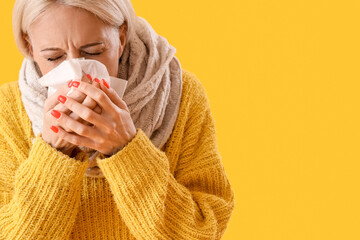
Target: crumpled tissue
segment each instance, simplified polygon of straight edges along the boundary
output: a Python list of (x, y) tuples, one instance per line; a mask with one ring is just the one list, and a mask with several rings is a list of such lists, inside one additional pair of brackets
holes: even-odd
[[(124, 94), (127, 84), (127, 80), (122, 79), (110, 76), (105, 65), (98, 61), (90, 59), (78, 58), (63, 61), (60, 65), (50, 71), (39, 79), (39, 84), (45, 87), (48, 87), (48, 97), (54, 94), (58, 88), (66, 84), (71, 80), (76, 80), (81, 81), (84, 74), (90, 74), (93, 78), (104, 79), (109, 85), (112, 88), (116, 91), (120, 98), (122, 98)], [(66, 94), (69, 95), (73, 90), (73, 88)]]

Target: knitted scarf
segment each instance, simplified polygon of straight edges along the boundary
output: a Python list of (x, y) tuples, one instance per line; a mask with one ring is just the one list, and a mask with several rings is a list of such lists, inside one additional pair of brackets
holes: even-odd
[[(176, 49), (168, 43), (165, 38), (157, 34), (148, 22), (144, 19), (138, 16), (135, 25), (135, 33), (126, 45), (119, 62), (118, 78), (129, 80), (123, 98), (129, 108), (135, 127), (142, 129), (156, 147), (161, 149), (171, 135), (178, 113), (181, 98), (182, 88), (182, 71), (180, 63), (175, 56)], [(19, 82), (19, 87), (23, 104), (31, 122), (33, 131), (35, 136), (42, 132), (44, 112), (43, 112), (45, 100), (47, 99), (47, 88), (36, 83), (42, 75), (36, 63), (32, 60), (25, 58), (20, 69)], [(103, 177), (98, 168), (96, 174), (88, 174), (88, 176), (99, 177)], [(97, 154), (91, 156), (97, 156)]]

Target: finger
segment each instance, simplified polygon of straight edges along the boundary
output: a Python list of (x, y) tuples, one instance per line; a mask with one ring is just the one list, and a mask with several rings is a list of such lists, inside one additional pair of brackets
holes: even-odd
[[(97, 103), (90, 97), (79, 91), (75, 88), (73, 88), (74, 92), (77, 92), (85, 96), (85, 98), (82, 103), (82, 104), (86, 106), (90, 109), (93, 109), (94, 111), (95, 107), (97, 110), (95, 112), (100, 114), (102, 112), (100, 111), (99, 113), (98, 108), (96, 108)], [(78, 115), (72, 112), (69, 116), (78, 121), (86, 123), (87, 122), (82, 121)], [(93, 82), (91, 84), (96, 87), (99, 88), (100, 88), (99, 80), (96, 77)], [(91, 79), (91, 75), (87, 74), (86, 76), (90, 81)], [(73, 96), (68, 95), (71, 97)], [(64, 105), (63, 107), (65, 107)]]
[(96, 107), (92, 110), (95, 112), (99, 114), (103, 113), (102, 112), (102, 110), (97, 104)]
[[(64, 89), (64, 91), (62, 92), (57, 91), (50, 97), (52, 98), (51, 101), (56, 101), (56, 105), (51, 105), (48, 107), (52, 106), (51, 108), (47, 108), (47, 111), (51, 110), (49, 109), (54, 109), (58, 111), (62, 112), (68, 115), (72, 112), (71, 111), (65, 107), (60, 104), (57, 103), (59, 103), (57, 98), (58, 98), (59, 95), (67, 95), (79, 102), (83, 102), (86, 95), (79, 91), (70, 91), (73, 80), (71, 80), (65, 85), (60, 88)], [(85, 76), (83, 76), (81, 80), (86, 82), (89, 81), (87, 77)]]
[[(101, 89), (102, 89), (114, 104), (120, 108), (129, 112), (129, 110), (126, 103), (117, 93), (114, 89), (110, 87), (104, 79), (102, 79), (102, 84), (100, 84)], [(109, 88), (107, 87), (108, 85), (109, 87)]]
[(77, 88), (77, 89), (93, 99), (94, 99), (101, 108), (108, 112), (110, 112), (112, 111), (114, 107), (112, 102), (106, 94), (100, 89), (95, 87), (90, 84), (83, 82), (76, 82), (74, 81), (72, 86)]
[[(72, 84), (72, 80), (71, 83), (68, 84), (68, 86), (71, 90), (66, 95), (66, 96), (70, 96), (73, 99), (81, 103), (83, 103), (88, 98), (86, 95), (79, 91), (76, 91), (75, 88), (71, 88)], [(60, 105), (54, 109), (57, 110), (61, 112), (63, 112), (72, 117), (73, 119), (81, 121), (80, 117), (77, 114), (73, 113), (67, 108), (61, 104)], [(83, 75), (81, 81), (91, 83), (91, 77), (92, 76), (84, 74), (86, 75)], [(90, 105), (91, 103), (86, 102), (86, 104)]]
[(57, 89), (53, 95), (49, 96), (48, 97), (45, 101), (44, 106), (44, 112), (48, 112), (49, 110), (54, 108), (57, 104), (58, 106), (57, 96), (60, 95), (66, 95), (70, 90), (70, 89), (66, 83), (65, 85)]
[[(93, 99), (89, 97), (89, 99), (90, 99), (95, 102), (95, 107), (91, 108), (97, 113), (100, 114), (102, 113), (102, 109), (101, 108)], [(100, 89), (100, 81), (97, 77), (96, 79), (95, 77), (93, 85), (98, 88)]]
[[(75, 120), (76, 120), (84, 124), (88, 124), (89, 126), (93, 126), (93, 124), (89, 123), (86, 121), (85, 121), (79, 117), (79, 116), (72, 112), (71, 113), (69, 116)], [(94, 109), (91, 109), (98, 114), (101, 114), (102, 113), (102, 109), (97, 105), (96, 106)]]
[[(101, 114), (101, 109), (97, 104), (92, 98), (77, 90), (75, 89), (77, 88), (73, 88), (73, 90), (86, 96), (82, 104), (91, 109), (95, 112), (99, 114)], [(84, 121), (76, 114), (72, 112), (69, 116), (78, 121), (85, 124), (89, 124), (88, 122)], [(100, 88), (100, 83), (99, 79), (95, 78), (93, 82), (91, 84), (96, 87), (99, 88)], [(90, 80), (92, 79), (90, 74), (87, 74), (86, 77)], [(64, 106), (63, 106), (64, 108), (66, 107)]]
[[(53, 110), (58, 112), (60, 113), (59, 111), (54, 108), (54, 109), (51, 110), (46, 113), (47, 114), (47, 118), (49, 119), (53, 119), (57, 117), (55, 112), (55, 115), (53, 111)], [(73, 131), (69, 128), (65, 126), (63, 126), (64, 130), (68, 132), (72, 132)], [(63, 115), (67, 115), (66, 114), (62, 112)]]
[[(57, 110), (58, 111), (62, 112), (68, 115), (71, 114), (71, 111), (60, 103), (59, 102), (56, 98), (58, 104), (51, 109), (53, 109)], [(50, 109), (49, 109), (50, 112), (52, 110)]]
[(62, 139), (77, 146), (83, 146), (91, 148), (95, 149), (94, 148), (94, 144), (92, 140), (86, 137), (80, 136), (76, 134), (67, 132), (60, 126), (56, 126), (54, 133), (57, 134), (58, 138)]
[(88, 137), (92, 139), (96, 134), (96, 130), (93, 128), (89, 126), (83, 124), (62, 113), (55, 110), (52, 110), (51, 113), (54, 119), (55, 118), (60, 124), (60, 126), (64, 128), (65, 127), (70, 129), (74, 132), (81, 136), (83, 136)]
[[(94, 101), (91, 97), (86, 95), (85, 100), (84, 99), (83, 104), (91, 109), (94, 109), (95, 108), (97, 104), (96, 101)], [(100, 88), (100, 82), (96, 77), (92, 83), (92, 85), (96, 87), (96, 88)], [(88, 76), (91, 78), (91, 77), (89, 74)], [(81, 93), (80, 91), (76, 90), (77, 91)]]
[[(66, 95), (69, 96), (75, 100), (81, 103), (83, 102), (86, 97), (86, 95), (80, 91), (76, 91), (76, 89), (72, 87), (72, 83), (70, 86), (69, 84), (71, 91)], [(89, 76), (83, 75), (81, 81), (81, 82), (85, 82), (89, 84), (92, 84), (92, 81), (87, 77)], [(79, 80), (75, 80), (71, 82), (78, 81)]]
[(93, 80), (91, 75), (86, 73), (83, 71), (83, 81), (88, 83), (92, 84)]
[(61, 96), (60, 100), (63, 105), (79, 116), (84, 120), (97, 126), (107, 128), (105, 123), (107, 122), (105, 118), (102, 116), (96, 113), (92, 110), (80, 103), (74, 100), (70, 97)]

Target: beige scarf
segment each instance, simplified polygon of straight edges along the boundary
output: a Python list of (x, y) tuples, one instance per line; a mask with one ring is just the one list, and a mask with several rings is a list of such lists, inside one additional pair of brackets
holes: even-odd
[[(135, 33), (126, 46), (119, 62), (119, 71), (117, 77), (128, 80), (127, 88), (126, 88), (123, 99), (126, 102), (131, 114), (132, 119), (136, 128), (142, 129), (156, 147), (162, 149), (171, 134), (178, 114), (182, 91), (182, 71), (180, 63), (175, 56), (176, 49), (168, 43), (165, 38), (157, 34), (148, 22), (141, 17), (137, 17), (137, 21), (135, 24)], [(20, 70), (19, 85), (23, 104), (32, 124), (32, 128), (35, 136), (42, 132), (44, 103), (47, 98), (47, 87), (40, 86), (37, 82), (42, 75), (34, 61), (25, 58)], [(79, 146), (83, 151), (88, 152), (91, 163), (85, 174), (90, 177), (104, 177), (101, 171), (97, 166), (96, 162), (96, 158), (104, 158), (104, 155), (94, 150)]]

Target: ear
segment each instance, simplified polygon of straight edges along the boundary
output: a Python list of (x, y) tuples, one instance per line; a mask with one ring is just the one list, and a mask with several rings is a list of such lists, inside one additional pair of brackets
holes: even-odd
[(128, 26), (126, 20), (119, 28), (119, 37), (120, 41), (119, 52), (119, 56), (121, 56), (125, 47), (126, 43), (126, 39), (128, 30)]
[(26, 43), (26, 46), (28, 50), (30, 55), (33, 57), (33, 50), (30, 38), (29, 38), (28, 34), (24, 34), (23, 37)]

